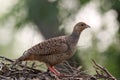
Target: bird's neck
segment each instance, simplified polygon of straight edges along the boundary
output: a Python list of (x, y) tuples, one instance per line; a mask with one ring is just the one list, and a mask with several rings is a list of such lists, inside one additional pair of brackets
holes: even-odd
[(75, 44), (77, 44), (78, 41), (80, 36), (81, 32), (76, 32), (74, 30), (70, 36), (71, 42)]

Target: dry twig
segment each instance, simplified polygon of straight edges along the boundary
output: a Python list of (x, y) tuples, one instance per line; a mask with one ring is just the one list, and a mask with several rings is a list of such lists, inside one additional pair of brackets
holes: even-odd
[[(59, 70), (64, 72), (61, 73), (66, 74), (70, 74), (68, 75), (59, 77), (54, 75), (53, 73), (49, 72), (43, 72), (40, 70), (34, 68), (39, 67), (34, 63), (30, 66), (32, 67), (28, 67), (27, 64), (27, 63), (24, 65), (21, 63), (16, 66), (15, 66), (12, 68), (11, 69), (12, 64), (14, 61), (5, 57), (0, 56), (0, 80), (96, 80), (100, 79), (111, 80), (116, 80), (107, 70), (99, 65), (93, 60), (94, 65), (95, 63), (96, 75), (89, 75), (85, 73), (82, 73), (84, 72), (80, 69), (75, 68), (70, 65), (69, 64), (67, 61), (61, 64), (64, 67), (60, 70), (60, 68), (57, 69)], [(99, 71), (102, 71), (104, 74), (99, 73)]]
[[(116, 78), (111, 75), (109, 71), (105, 68), (96, 63), (95, 60), (93, 60), (91, 61), (95, 64), (94, 68), (96, 69), (96, 73), (98, 74), (94, 75), (97, 79), (103, 78), (101, 79), (110, 80), (116, 80)], [(100, 72), (101, 72), (101, 73), (100, 74)]]

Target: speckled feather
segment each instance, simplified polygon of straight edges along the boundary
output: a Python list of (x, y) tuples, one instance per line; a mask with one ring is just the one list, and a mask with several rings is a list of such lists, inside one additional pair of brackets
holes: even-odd
[(51, 66), (53, 66), (65, 60), (70, 58), (75, 52), (76, 46), (77, 43), (81, 32), (86, 28), (88, 27), (85, 27), (89, 25), (84, 24), (86, 23), (80, 22), (79, 23), (75, 25), (74, 29), (71, 35), (65, 36), (61, 36), (53, 38), (51, 38), (40, 43), (32, 47), (26, 51), (24, 53), (21, 57), (16, 60), (14, 64), (15, 64), (21, 61), (30, 60), (35, 60), (46, 63), (46, 65)]

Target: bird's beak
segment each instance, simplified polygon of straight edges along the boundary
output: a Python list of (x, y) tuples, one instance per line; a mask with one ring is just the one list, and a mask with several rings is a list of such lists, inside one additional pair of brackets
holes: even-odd
[(88, 25), (85, 27), (90, 28), (92, 28)]

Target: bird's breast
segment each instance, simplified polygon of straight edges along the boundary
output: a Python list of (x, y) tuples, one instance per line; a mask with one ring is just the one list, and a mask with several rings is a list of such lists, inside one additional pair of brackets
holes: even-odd
[(68, 54), (67, 56), (65, 53), (61, 54), (48, 55), (40, 58), (44, 58), (41, 60), (40, 61), (44, 62), (49, 65), (53, 66), (60, 63), (64, 61), (68, 58)]

